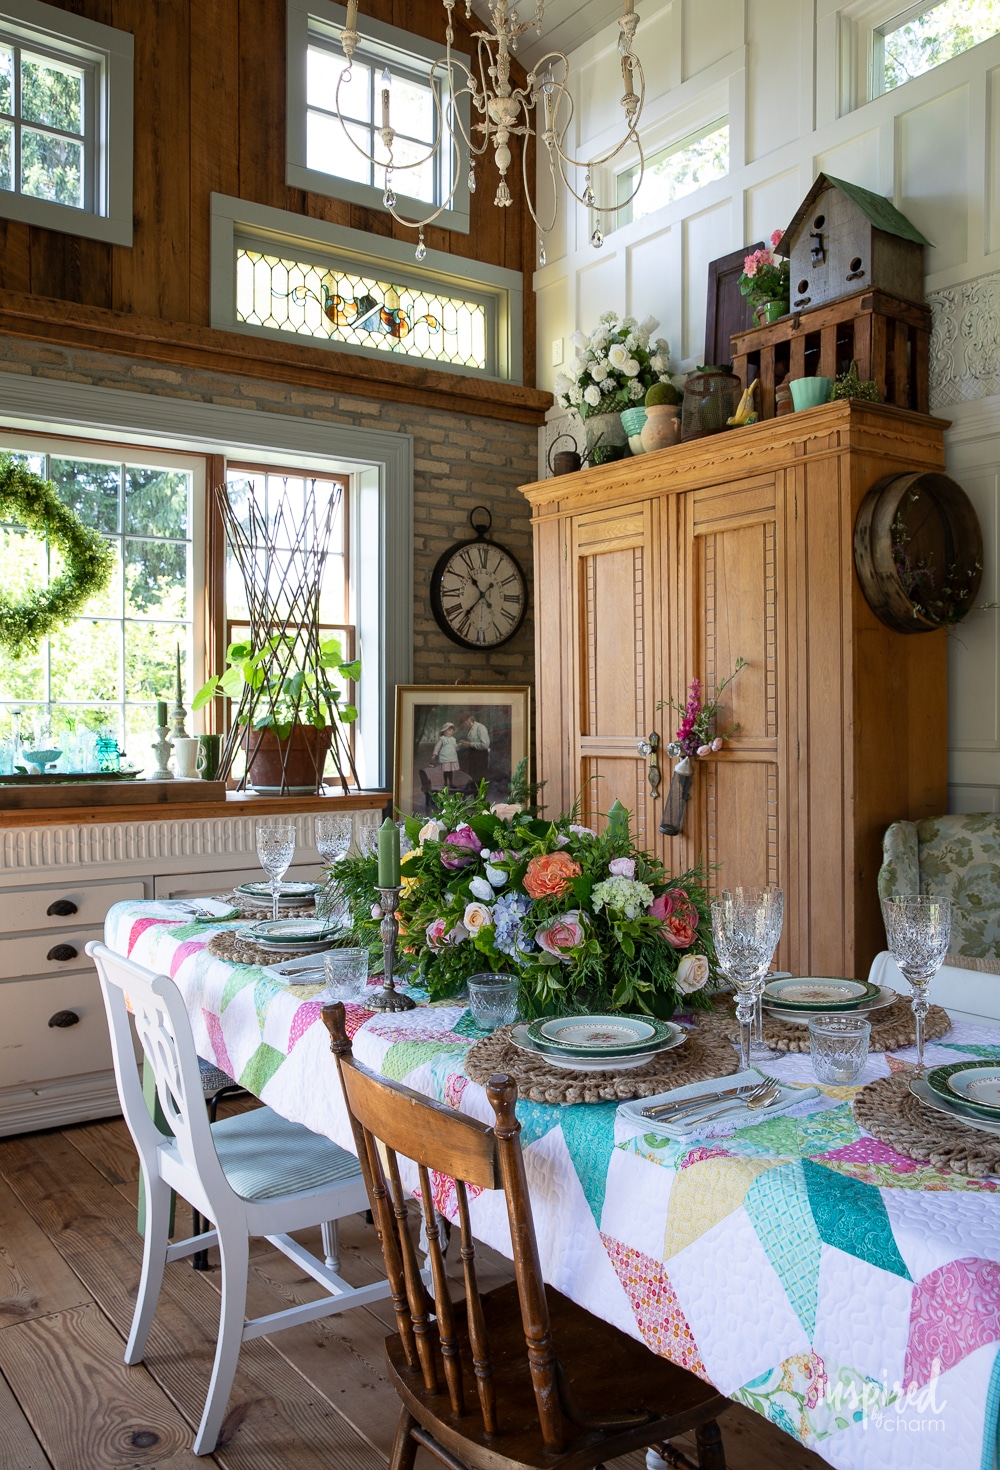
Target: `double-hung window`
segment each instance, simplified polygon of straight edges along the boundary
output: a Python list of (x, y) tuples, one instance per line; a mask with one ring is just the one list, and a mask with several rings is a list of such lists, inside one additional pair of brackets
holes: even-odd
[(286, 181), (291, 185), (373, 208), (383, 207), (387, 154), (379, 134), (383, 124), (384, 94), (388, 88), (389, 120), (394, 131), (392, 189), (402, 214), (425, 218), (430, 208), (445, 206), (438, 223), (449, 230), (469, 231), (467, 178), (461, 173), (446, 134), (452, 105), (459, 107), (468, 127), (468, 99), (452, 100), (443, 66), (444, 46), (359, 15), (360, 38), (349, 73), (340, 38), (347, 11), (327, 0), (288, 0), (287, 155)]
[(0, 7), (0, 215), (59, 230), (128, 245), (132, 238), (132, 35), (31, 0), (2, 0)]

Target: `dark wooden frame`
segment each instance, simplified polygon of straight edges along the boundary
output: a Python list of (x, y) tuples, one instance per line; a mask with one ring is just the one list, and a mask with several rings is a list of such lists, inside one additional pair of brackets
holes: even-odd
[(743, 266), (746, 255), (763, 247), (763, 242), (757, 242), (730, 253), (709, 263), (704, 365), (724, 365), (732, 360), (731, 337), (736, 333), (749, 329), (755, 324), (752, 307), (748, 297), (737, 296), (743, 308), (739, 313), (732, 310), (732, 283), (743, 274)]

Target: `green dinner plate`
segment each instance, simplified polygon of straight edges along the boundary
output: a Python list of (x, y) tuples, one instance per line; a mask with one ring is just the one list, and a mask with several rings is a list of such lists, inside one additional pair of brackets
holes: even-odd
[(994, 1122), (1000, 1121), (1000, 1106), (977, 1100), (966, 1092), (959, 1092), (954, 1084), (956, 1079), (962, 1076), (971, 1081), (970, 1075), (979, 1072), (1000, 1077), (1000, 1064), (996, 1060), (962, 1061), (933, 1068), (927, 1074), (926, 1081), (932, 1092), (956, 1110), (970, 1116)]
[(621, 1015), (545, 1018), (531, 1022), (528, 1027), (528, 1037), (538, 1050), (553, 1056), (578, 1056), (582, 1058), (621, 1057), (653, 1051), (676, 1034), (676, 1026), (652, 1017)]
[[(801, 1013), (811, 1012), (825, 1014), (854, 1010), (867, 1004), (878, 997), (881, 987), (867, 982), (855, 981), (839, 977), (803, 977), (771, 982), (765, 986), (763, 997), (764, 1003), (773, 1010), (786, 1010)], [(811, 987), (817, 991), (825, 985), (829, 986), (832, 994), (837, 993), (834, 987), (841, 987), (841, 994), (849, 988), (854, 992), (839, 1000), (818, 998), (814, 1000), (802, 999), (803, 987)]]

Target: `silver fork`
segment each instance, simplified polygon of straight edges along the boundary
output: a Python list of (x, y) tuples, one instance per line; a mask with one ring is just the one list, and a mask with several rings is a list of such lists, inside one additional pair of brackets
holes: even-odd
[(758, 1084), (748, 1084), (714, 1093), (705, 1093), (692, 1097), (650, 1107), (642, 1110), (642, 1117), (664, 1121), (671, 1121), (688, 1113), (730, 1098), (743, 1102), (761, 1090), (771, 1085), (772, 1079), (764, 1077)]
[(767, 1107), (779, 1097), (781, 1089), (779, 1084), (770, 1080), (759, 1086), (754, 1092), (744, 1099), (735, 1100), (708, 1114), (701, 1115), (691, 1121), (699, 1124), (711, 1121), (738, 1107), (745, 1107), (752, 1111)]

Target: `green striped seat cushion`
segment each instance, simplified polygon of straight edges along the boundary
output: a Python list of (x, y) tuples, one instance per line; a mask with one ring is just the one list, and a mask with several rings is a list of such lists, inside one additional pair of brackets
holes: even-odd
[(221, 1165), (233, 1190), (245, 1200), (261, 1200), (307, 1191), (363, 1178), (356, 1157), (324, 1137), (299, 1124), (288, 1121), (264, 1105), (257, 1109), (218, 1121), (212, 1125), (212, 1134)]

